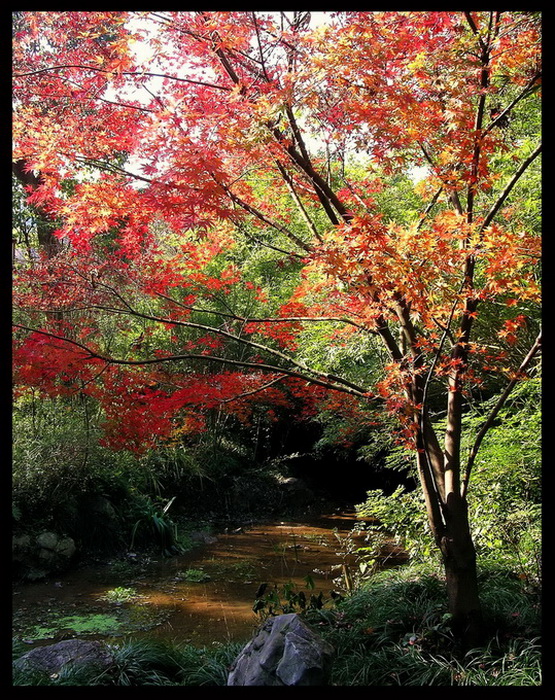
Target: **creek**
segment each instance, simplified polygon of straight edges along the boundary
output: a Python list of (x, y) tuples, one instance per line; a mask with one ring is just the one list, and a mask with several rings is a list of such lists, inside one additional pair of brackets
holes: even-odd
[[(265, 595), (275, 589), (281, 596), (284, 586), (307, 593), (305, 598), (322, 593), (324, 601), (329, 600), (329, 592), (345, 590), (345, 570), (354, 571), (357, 566), (355, 546), (365, 546), (364, 536), (352, 530), (357, 521), (353, 514), (337, 513), (305, 521), (271, 522), (220, 533), (184, 554), (168, 558), (132, 553), (110, 562), (84, 566), (48, 581), (15, 585), (13, 590), (14, 636), (31, 647), (73, 637), (97, 639), (152, 637), (202, 646), (216, 642), (247, 641), (261, 620), (252, 610), (260, 584), (267, 584)], [(387, 555), (391, 563), (403, 555), (391, 546)]]

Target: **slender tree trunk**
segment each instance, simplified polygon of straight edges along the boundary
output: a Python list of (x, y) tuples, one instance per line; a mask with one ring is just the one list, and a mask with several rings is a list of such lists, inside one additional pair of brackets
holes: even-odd
[(419, 448), (417, 452), (417, 461), (420, 480), (425, 499), (429, 525), (436, 544), (441, 553), (444, 569), (448, 600), (448, 610), (452, 617), (452, 626), (455, 636), (467, 649), (480, 644), (483, 639), (483, 622), (477, 575), (476, 556), (469, 523), (467, 502), (460, 490), (448, 490), (447, 486), (451, 481), (451, 477), (446, 475), (453, 466), (457, 467), (460, 459), (450, 460), (443, 454), (443, 465), (439, 464), (439, 444), (432, 426), (428, 424), (418, 436)]
[(470, 529), (466, 499), (459, 495), (450, 494), (443, 510), (445, 517), (444, 531), (438, 544), (441, 551), (445, 572), (449, 611), (452, 616), (453, 631), (458, 639), (467, 647), (478, 645), (483, 639), (484, 630), (481, 604), (479, 594), (475, 550)]
[[(55, 228), (55, 224), (50, 215), (43, 207), (37, 206), (33, 206), (36, 216), (35, 220), (37, 231), (38, 244), (45, 252), (48, 258), (54, 258), (60, 251), (62, 246), (60, 240), (52, 234)], [(40, 186), (42, 180), (41, 175), (37, 175), (33, 172), (26, 169), (26, 162), (24, 158), (12, 163), (12, 171), (24, 187), (35, 189)]]

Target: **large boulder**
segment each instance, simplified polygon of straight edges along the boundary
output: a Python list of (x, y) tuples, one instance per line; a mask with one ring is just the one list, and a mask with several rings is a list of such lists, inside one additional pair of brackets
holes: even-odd
[(320, 686), (327, 685), (334, 649), (303, 621), (299, 615), (292, 613), (270, 618), (261, 626), (253, 638), (244, 648), (231, 667), (227, 682), (227, 686)]
[(108, 668), (113, 662), (113, 656), (101, 642), (76, 639), (70, 639), (53, 644), (37, 647), (27, 652), (13, 662), (14, 668), (23, 671), (42, 673), (49, 675), (58, 674), (66, 665), (78, 666), (89, 665), (101, 670)]

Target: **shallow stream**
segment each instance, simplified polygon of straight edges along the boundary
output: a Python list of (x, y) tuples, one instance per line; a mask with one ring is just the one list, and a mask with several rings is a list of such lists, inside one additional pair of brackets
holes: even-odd
[[(98, 565), (79, 568), (54, 580), (15, 586), (13, 592), (14, 636), (32, 646), (74, 637), (101, 639), (148, 636), (204, 646), (212, 643), (248, 640), (261, 619), (252, 611), (257, 594), (264, 600), (274, 589), (282, 601), (284, 588), (305, 593), (307, 600), (322, 593), (324, 602), (329, 600), (330, 591), (341, 591), (345, 587), (344, 564), (353, 572), (358, 566), (353, 548), (365, 545), (364, 536), (351, 531), (357, 522), (353, 515), (336, 513), (307, 521), (265, 523), (218, 534), (185, 554), (168, 558), (129, 553), (125, 558)], [(260, 584), (267, 584), (264, 595), (260, 595)], [(393, 548), (388, 556), (399, 554)]]

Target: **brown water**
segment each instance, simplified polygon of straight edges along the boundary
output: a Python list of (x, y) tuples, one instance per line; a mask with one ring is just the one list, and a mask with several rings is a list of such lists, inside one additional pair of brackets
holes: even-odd
[[(347, 514), (337, 514), (306, 522), (273, 522), (230, 533), (219, 534), (213, 543), (199, 546), (189, 553), (167, 559), (137, 556), (129, 558), (127, 568), (116, 561), (110, 566), (81, 568), (53, 581), (21, 585), (14, 588), (13, 605), (16, 632), (31, 644), (49, 643), (60, 638), (82, 636), (73, 629), (59, 630), (42, 639), (31, 627), (39, 622), (45, 627), (53, 615), (125, 614), (135, 623), (120, 630), (119, 634), (145, 635), (202, 645), (214, 642), (242, 641), (248, 639), (260, 621), (252, 609), (260, 583), (268, 583), (267, 591), (291, 582), (308, 597), (322, 592), (326, 601), (331, 590), (340, 591), (345, 582), (342, 573), (342, 565), (356, 566), (355, 555), (349, 552), (352, 544), (364, 545), (362, 535), (353, 536), (354, 516)], [(138, 597), (134, 602), (114, 603), (101, 598), (116, 587), (133, 587)], [(192, 568), (210, 579), (197, 582), (185, 581)], [(313, 580), (314, 590), (306, 589), (307, 575)], [(88, 635), (94, 638), (111, 637), (111, 633)]]

